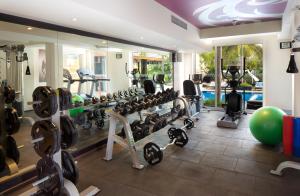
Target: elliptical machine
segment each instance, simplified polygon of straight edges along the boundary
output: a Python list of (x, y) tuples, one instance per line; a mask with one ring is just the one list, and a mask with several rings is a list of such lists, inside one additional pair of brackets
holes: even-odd
[[(221, 61), (222, 77), (227, 80), (227, 85), (225, 88), (225, 115), (218, 120), (217, 122), (217, 126), (220, 127), (231, 128), (235, 129), (237, 128), (242, 114), (247, 114), (244, 110), (243, 102), (243, 98), (242, 95), (237, 92), (238, 87), (240, 86), (241, 80), (245, 75), (245, 57), (243, 60), (243, 73), (240, 73), (240, 66), (234, 65), (228, 65), (228, 67), (224, 75), (223, 69), (224, 71), (223, 63), (223, 59), (221, 59)], [(226, 91), (229, 86), (232, 90), (230, 93), (226, 94)]]

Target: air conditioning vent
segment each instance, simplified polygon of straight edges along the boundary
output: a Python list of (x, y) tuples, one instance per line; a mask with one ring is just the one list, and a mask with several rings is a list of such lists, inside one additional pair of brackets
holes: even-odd
[(171, 22), (184, 29), (187, 30), (187, 23), (186, 23), (180, 19), (172, 15), (171, 18)]

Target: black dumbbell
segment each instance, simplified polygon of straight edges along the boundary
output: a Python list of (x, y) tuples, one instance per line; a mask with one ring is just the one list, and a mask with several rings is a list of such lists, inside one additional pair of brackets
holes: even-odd
[(188, 137), (185, 132), (179, 129), (175, 129), (178, 131), (174, 131), (174, 138), (166, 145), (162, 147), (160, 147), (156, 144), (152, 142), (147, 143), (144, 147), (143, 152), (144, 150), (144, 157), (147, 162), (151, 165), (153, 165), (157, 164), (161, 162), (163, 158), (163, 150), (167, 149), (167, 147), (175, 144), (176, 145), (181, 147), (185, 146), (188, 142)]
[(124, 116), (125, 115), (128, 113), (127, 108), (126, 108), (124, 103), (122, 102), (118, 102), (120, 103), (117, 103), (114, 109), (115, 112), (119, 113), (119, 114)]
[(123, 99), (124, 97), (123, 92), (119, 90), (118, 93), (118, 98)]

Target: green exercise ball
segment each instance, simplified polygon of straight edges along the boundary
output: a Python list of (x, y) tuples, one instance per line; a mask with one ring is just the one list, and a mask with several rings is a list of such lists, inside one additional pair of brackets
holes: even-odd
[(280, 109), (275, 107), (270, 106), (264, 107), (263, 107), (255, 111), (251, 117), (250, 122), (250, 129), (253, 136), (259, 141), (264, 144), (268, 145), (272, 145), (272, 146), (280, 144), (282, 141), (282, 136), (283, 116), (287, 114), (286, 113)]

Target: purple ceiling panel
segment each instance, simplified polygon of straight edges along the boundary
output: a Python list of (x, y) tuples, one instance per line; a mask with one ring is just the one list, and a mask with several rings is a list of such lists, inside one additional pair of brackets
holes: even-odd
[(265, 21), (273, 20), (281, 18), (286, 6), (288, 0), (154, 0), (156, 1), (175, 13), (194, 25), (199, 28), (205, 28), (217, 26), (225, 26), (246, 23)]

